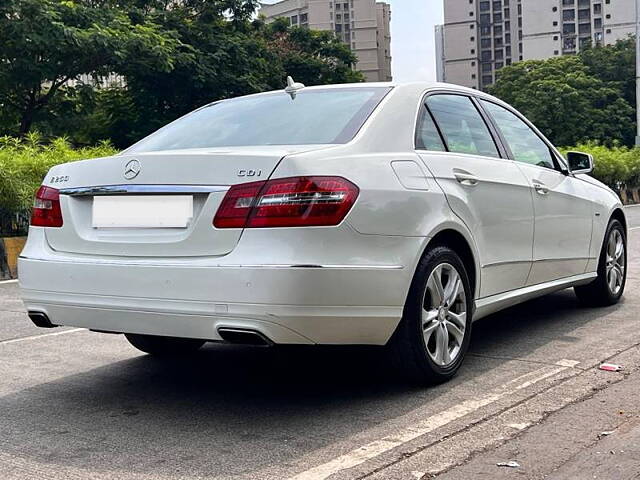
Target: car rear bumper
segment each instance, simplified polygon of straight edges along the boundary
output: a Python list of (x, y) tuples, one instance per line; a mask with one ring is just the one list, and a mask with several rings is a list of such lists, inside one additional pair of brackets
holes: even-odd
[[(251, 330), (260, 333), (274, 343), (291, 344), (363, 344), (382, 345), (388, 341), (400, 320), (414, 266), (401, 264), (371, 265), (354, 264), (298, 265), (274, 264), (254, 265), (187, 262), (169, 264), (147, 259), (143, 261), (85, 258), (57, 254), (44, 248), (34, 250), (33, 243), (19, 260), (20, 284), (25, 305), (29, 311), (45, 313), (53, 324), (80, 327), (104, 331), (221, 340), (219, 328)], [(407, 262), (412, 264), (417, 252), (409, 255)], [(36, 251), (43, 258), (32, 258)]]

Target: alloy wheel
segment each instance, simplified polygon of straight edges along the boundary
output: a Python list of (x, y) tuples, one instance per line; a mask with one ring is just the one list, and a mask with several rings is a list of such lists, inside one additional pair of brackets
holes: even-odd
[(621, 289), (624, 281), (625, 265), (625, 247), (623, 237), (621, 233), (618, 229), (613, 229), (610, 234), (608, 240), (606, 254), (606, 279), (609, 290), (612, 295), (617, 295)]
[(422, 306), (422, 326), (424, 341), (428, 354), (434, 363), (442, 367), (447, 367), (456, 361), (461, 351), (466, 328), (467, 312), (466, 294), (464, 284), (459, 273), (451, 264), (443, 263), (436, 266), (431, 273), (428, 279)]

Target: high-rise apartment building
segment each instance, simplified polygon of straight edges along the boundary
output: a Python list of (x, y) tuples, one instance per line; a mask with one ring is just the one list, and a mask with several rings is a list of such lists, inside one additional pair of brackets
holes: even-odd
[(307, 27), (311, 29), (333, 31), (341, 40), (347, 44), (358, 58), (356, 69), (363, 73), (367, 81), (392, 81), (391, 64), (390, 7), (387, 3), (370, 0), (282, 0), (272, 4), (262, 3), (260, 13), (266, 16), (268, 22), (281, 17), (287, 18), (292, 25)]
[(444, 0), (444, 10), (445, 24), (436, 27), (436, 61), (438, 68), (438, 80), (480, 89), (484, 89), (495, 81), (497, 71), (504, 66), (521, 60), (544, 59), (560, 55), (576, 53), (586, 45), (610, 44), (635, 32), (635, 0)]

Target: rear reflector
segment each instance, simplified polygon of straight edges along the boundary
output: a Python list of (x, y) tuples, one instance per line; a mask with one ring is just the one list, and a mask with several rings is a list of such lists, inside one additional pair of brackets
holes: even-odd
[(342, 177), (293, 177), (260, 182), (255, 182), (233, 186), (227, 193), (213, 221), (215, 228), (255, 228), (317, 226), (329, 226), (338, 225), (345, 217), (353, 205), (359, 193), (358, 187)]
[(45, 227), (62, 227), (63, 221), (59, 197), (59, 190), (50, 187), (41, 186), (37, 192), (35, 198), (31, 216), (31, 225)]

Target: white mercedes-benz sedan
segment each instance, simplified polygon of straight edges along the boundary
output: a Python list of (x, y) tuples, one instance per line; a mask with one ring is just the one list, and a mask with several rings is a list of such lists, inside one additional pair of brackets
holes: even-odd
[(410, 377), (425, 382), (441, 382), (455, 375), (468, 348), (473, 321), (511, 305), (572, 286), (580, 300), (592, 305), (610, 305), (621, 299), (626, 279), (626, 222), (619, 198), (611, 189), (587, 175), (593, 167), (590, 155), (572, 151), (565, 157), (523, 116), (500, 100), (474, 90), (448, 84), (361, 84), (309, 87), (289, 81), (288, 89), (216, 102), (188, 114), (113, 157), (57, 165), (48, 174), (36, 196), (29, 237), (19, 263), (21, 292), (31, 319), (40, 327), (75, 326), (102, 332), (121, 333), (138, 349), (156, 355), (175, 355), (196, 350), (207, 341), (262, 345), (283, 344), (354, 344), (387, 345), (392, 360)]

